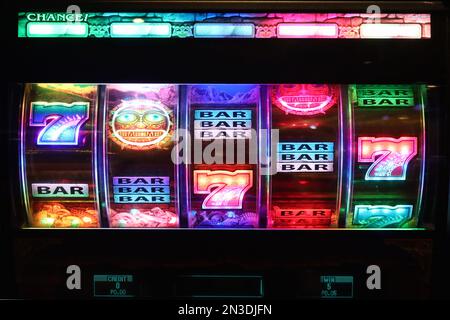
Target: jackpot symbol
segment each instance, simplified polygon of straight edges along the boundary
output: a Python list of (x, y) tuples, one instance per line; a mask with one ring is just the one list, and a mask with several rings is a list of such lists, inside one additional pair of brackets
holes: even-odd
[(59, 102), (31, 102), (30, 126), (43, 127), (43, 128), (39, 133), (37, 139), (37, 145), (79, 145), (80, 128), (89, 119), (89, 102), (83, 102), (65, 103)]
[(145, 100), (133, 100), (129, 101), (124, 101), (111, 111), (112, 117), (110, 124), (112, 132), (111, 139), (123, 148), (143, 150), (149, 150), (155, 148), (161, 147), (170, 141), (170, 134), (172, 125), (167, 107), (155, 101)]
[(408, 165), (411, 160), (417, 153), (417, 137), (403, 137), (396, 139), (389, 137), (382, 137), (378, 138), (370, 137), (358, 137), (358, 161), (360, 162), (373, 163), (368, 169), (365, 176), (365, 180), (405, 180)]
[(233, 172), (222, 170), (217, 170), (213, 171), (207, 170), (194, 170), (193, 174), (194, 184), (194, 194), (205, 194), (207, 195), (203, 202), (202, 207), (204, 209), (242, 209), (244, 195), (253, 185), (253, 170), (237, 170)]
[(354, 210), (353, 225), (362, 225), (366, 227), (376, 228), (385, 227), (390, 225), (397, 224), (404, 222), (412, 218), (413, 206), (411, 205), (398, 205), (394, 206), (382, 205), (356, 205)]

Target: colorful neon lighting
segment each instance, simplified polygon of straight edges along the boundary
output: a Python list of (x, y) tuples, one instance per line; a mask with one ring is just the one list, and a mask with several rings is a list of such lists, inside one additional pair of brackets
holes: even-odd
[(214, 139), (250, 139), (252, 133), (250, 129), (252, 128), (252, 111), (243, 109), (235, 110), (223, 110), (203, 109), (201, 110), (195, 110), (194, 115), (194, 133), (195, 139), (207, 140)]
[(31, 102), (30, 122), (30, 126), (44, 127), (39, 133), (37, 139), (37, 145), (79, 145), (80, 128), (89, 118), (89, 102), (78, 102), (70, 103), (54, 102), (50, 103), (46, 102)]
[(308, 227), (326, 227), (330, 225), (333, 212), (333, 209), (326, 209), (298, 208), (281, 208), (277, 206), (273, 206), (272, 217), (271, 215), (272, 220), (269, 224), (273, 227), (289, 228)]
[(373, 163), (368, 169), (365, 176), (365, 180), (405, 180), (406, 178), (407, 167), (412, 158), (417, 154), (417, 137), (402, 137), (398, 139), (387, 137), (382, 137), (378, 138), (372, 137), (358, 137), (358, 162)]
[(361, 225), (368, 228), (379, 228), (386, 227), (403, 223), (412, 218), (413, 210), (413, 205), (398, 205), (394, 206), (384, 205), (355, 205), (355, 208), (353, 218), (353, 225)]
[(272, 87), (272, 98), (275, 103), (275, 105), (288, 114), (302, 115), (306, 116), (310, 115), (323, 114), (329, 109), (336, 104), (339, 90), (335, 85), (321, 84), (284, 84), (282, 85), (277, 85)]
[(44, 203), (40, 204), (36, 214), (33, 215), (32, 226), (37, 227), (76, 228), (91, 228), (98, 227), (99, 223), (98, 218), (98, 212), (90, 208), (80, 205), (65, 204), (56, 202), (52, 202), (50, 203)]
[(151, 209), (138, 209), (134, 208), (129, 210), (123, 209), (117, 211), (111, 210), (110, 219), (111, 227), (116, 228), (159, 228), (176, 227), (178, 224), (178, 218), (175, 213), (158, 207), (155, 207)]
[(277, 144), (277, 172), (293, 172), (297, 173), (304, 172), (334, 172), (334, 142), (295, 142), (290, 143), (282, 142)]
[(311, 24), (280, 23), (277, 27), (278, 37), (281, 38), (338, 38), (338, 24), (321, 24), (317, 23)]
[(161, 176), (153, 177), (113, 177), (113, 185), (114, 203), (170, 203), (170, 178)]
[(40, 22), (31, 22), (27, 24), (27, 33), (28, 37), (80, 37), (80, 38), (88, 36), (88, 24), (84, 23), (74, 23), (48, 22), (44, 23)]
[(111, 37), (171, 37), (171, 23), (111, 23)]
[(237, 170), (233, 172), (222, 170), (217, 170), (213, 171), (209, 170), (193, 170), (194, 190), (194, 194), (205, 194), (207, 195), (202, 204), (202, 209), (242, 209), (244, 195), (253, 185), (253, 170)]
[(422, 39), (422, 26), (419, 24), (386, 24), (372, 23), (370, 24), (362, 24), (360, 27), (360, 37), (364, 39), (364, 38), (381, 39)]
[(253, 38), (255, 33), (255, 27), (253, 24), (235, 23), (196, 23), (194, 26), (194, 37), (201, 38), (216, 38), (220, 37), (231, 38)]
[(427, 94), (426, 90), (427, 90), (425, 85), (420, 85), (419, 96), (420, 115), (421, 129), (422, 134), (421, 135), (421, 154), (420, 156), (422, 160), (421, 163), (419, 183), (419, 188), (418, 195), (416, 203), (416, 207), (420, 213), (422, 205), (425, 182), (425, 176), (427, 159), (426, 156), (427, 152), (426, 151), (427, 145), (426, 141), (427, 141), (426, 133), (425, 106), (425, 102), (424, 100)]
[(424, 39), (431, 38), (431, 14), (405, 14), (393, 13), (379, 18), (379, 23), (372, 23), (373, 16), (364, 13), (286, 13), (260, 12), (256, 13), (244, 12), (237, 13), (217, 12), (138, 12), (134, 13), (118, 12), (91, 12), (75, 15), (70, 13), (58, 12), (19, 12), (18, 17), (18, 37), (33, 37), (37, 36), (52, 37), (91, 37), (102, 38), (125, 37), (131, 38), (140, 37), (217, 38), (243, 37), (256, 38), (270, 38), (287, 39), (291, 38), (366, 39), (376, 38), (385, 39)]
[(123, 102), (111, 111), (112, 116), (110, 124), (112, 133), (111, 136), (112, 140), (124, 148), (142, 150), (148, 150), (160, 147), (170, 142), (170, 133), (172, 130), (172, 122), (167, 107), (157, 101), (147, 100), (132, 100)]
[(412, 86), (388, 85), (356, 85), (357, 107), (375, 108), (396, 107), (396, 108), (403, 107), (411, 107), (415, 105), (414, 90)]

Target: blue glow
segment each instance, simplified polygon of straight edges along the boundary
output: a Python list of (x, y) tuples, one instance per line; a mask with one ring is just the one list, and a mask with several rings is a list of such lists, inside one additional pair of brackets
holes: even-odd
[(194, 37), (201, 37), (205, 38), (212, 37), (221, 37), (225, 38), (229, 37), (244, 38), (253, 38), (255, 33), (255, 28), (253, 24), (245, 23), (196, 23), (194, 26)]
[(368, 227), (376, 227), (378, 228), (388, 226), (394, 224), (399, 224), (411, 219), (413, 211), (413, 205), (398, 205), (394, 206), (382, 205), (355, 205), (353, 220), (353, 225), (362, 225)]
[(28, 37), (88, 37), (88, 24), (84, 23), (58, 22), (29, 22), (27, 25), (27, 33)]
[(226, 217), (233, 218), (236, 216), (236, 215), (234, 211), (227, 211), (226, 215), (228, 216)]
[(39, 133), (37, 139), (37, 145), (79, 145), (80, 128), (89, 118), (89, 102), (75, 102), (70, 104), (59, 102), (54, 102), (50, 103), (46, 102), (31, 102), (30, 126), (43, 127), (43, 128)]
[(200, 120), (252, 120), (252, 111), (243, 109), (237, 110), (235, 109), (231, 110), (205, 109), (200, 110), (194, 110), (194, 118)]
[(120, 176), (122, 177), (113, 177), (113, 185), (114, 203), (170, 203), (170, 177), (158, 176), (154, 177), (150, 176), (140, 177)]
[(114, 202), (117, 203), (170, 203), (170, 195), (114, 195)]
[(334, 152), (334, 142), (300, 142), (298, 143), (278, 143), (278, 148), (277, 152), (282, 153), (297, 153), (295, 152), (305, 153), (312, 152), (310, 153), (319, 152), (321, 153), (326, 152)]

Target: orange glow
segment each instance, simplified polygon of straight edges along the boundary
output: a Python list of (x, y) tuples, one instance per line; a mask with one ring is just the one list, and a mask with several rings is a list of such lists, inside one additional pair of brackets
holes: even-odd
[(194, 186), (194, 194), (207, 194), (207, 196), (204, 200), (202, 206), (203, 209), (242, 209), (243, 199), (245, 194), (253, 185), (253, 170), (237, 170), (233, 172), (222, 170), (217, 170), (213, 171), (209, 170), (194, 170), (193, 174)]

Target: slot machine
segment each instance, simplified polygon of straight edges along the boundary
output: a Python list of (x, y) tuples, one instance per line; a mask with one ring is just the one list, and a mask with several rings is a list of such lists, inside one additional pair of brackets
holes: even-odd
[[(8, 206), (4, 220), (15, 296), (22, 298), (147, 299), (204, 298), (355, 299), (432, 298), (445, 296), (444, 284), (437, 280), (444, 274), (448, 243), (448, 80), (447, 8), (442, 2), (396, 2), (368, 8), (365, 2), (254, 1), (209, 3), (201, 2), (81, 2), (76, 6), (44, 1), (11, 5), (8, 11), (11, 71), (7, 71), (7, 100), (8, 195), (4, 201)], [(368, 288), (370, 272), (382, 273), (382, 287)], [(81, 283), (69, 286), (68, 274), (82, 270)]]

